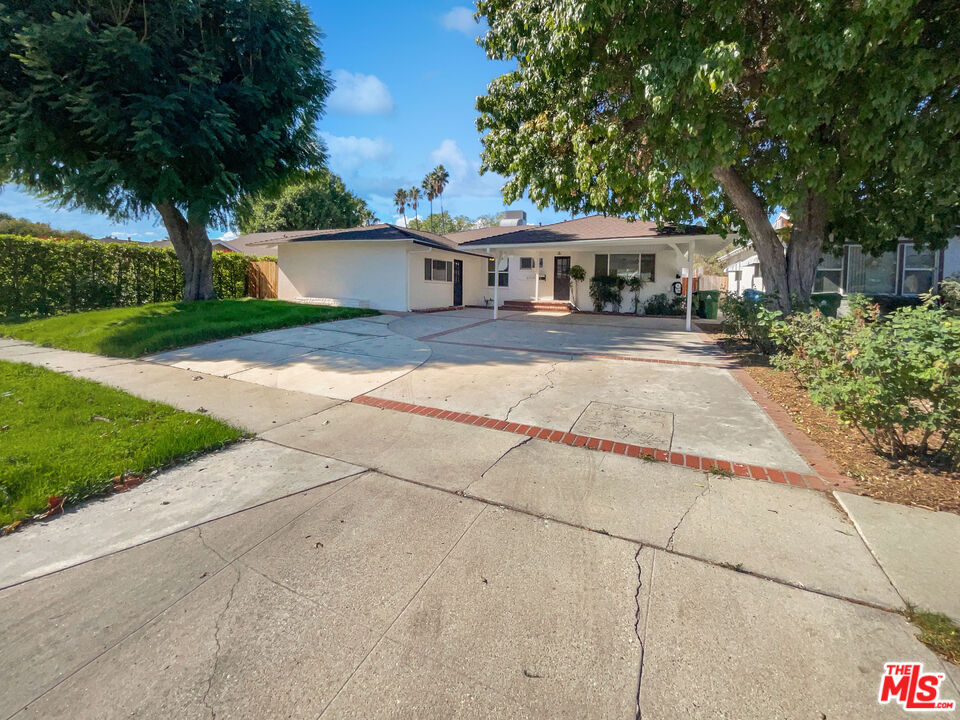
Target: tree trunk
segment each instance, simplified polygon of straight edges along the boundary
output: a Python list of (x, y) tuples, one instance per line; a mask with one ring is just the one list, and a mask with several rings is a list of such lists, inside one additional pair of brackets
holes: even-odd
[(804, 306), (808, 305), (814, 284), (817, 267), (821, 256), (826, 224), (826, 208), (822, 197), (809, 191), (801, 206), (794, 213), (795, 222), (791, 229), (790, 239), (786, 253), (788, 273), (788, 283), (792, 294)]
[(760, 261), (763, 282), (767, 293), (775, 296), (778, 309), (785, 314), (790, 314), (795, 301), (800, 308), (808, 306), (823, 243), (826, 223), (826, 205), (822, 197), (810, 192), (800, 207), (795, 210), (795, 222), (786, 251), (771, 223), (765, 206), (735, 168), (718, 168), (713, 169), (713, 175), (736, 208), (748, 231)]
[(212, 246), (208, 237), (205, 224), (187, 220), (179, 210), (171, 203), (163, 203), (156, 206), (161, 216), (182, 268), (184, 275), (183, 302), (216, 299), (213, 285), (212, 258)]

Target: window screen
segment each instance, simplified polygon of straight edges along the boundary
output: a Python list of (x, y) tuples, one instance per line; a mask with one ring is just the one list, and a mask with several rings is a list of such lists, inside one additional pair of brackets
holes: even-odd
[(604, 254), (595, 254), (595, 267), (594, 276), (606, 276), (608, 273), (608, 255)]
[(640, 255), (640, 277), (645, 282), (654, 282), (655, 278), (655, 273), (656, 255), (652, 253)]
[(902, 287), (902, 295), (914, 295), (930, 291), (935, 283), (937, 259), (938, 252), (930, 250), (921, 250), (912, 245), (904, 245), (904, 261)]
[(895, 294), (896, 290), (897, 260), (897, 252), (888, 252), (876, 257), (871, 256), (863, 252), (859, 246), (849, 246), (848, 251), (848, 268), (847, 291), (868, 294)]
[(425, 261), (425, 280), (437, 282), (452, 282), (453, 278), (453, 263), (449, 261), (431, 259), (427, 258)]
[(621, 276), (627, 278), (636, 277), (639, 273), (639, 255), (635, 254), (611, 254), (609, 257), (609, 274)]
[(493, 287), (496, 279), (499, 287), (507, 287), (509, 284), (509, 258), (501, 258), (499, 269), (496, 268), (494, 259), (488, 259), (487, 272), (487, 287)]
[(814, 288), (814, 292), (819, 293), (838, 293), (842, 291), (841, 283), (842, 281), (842, 258), (838, 256), (828, 255), (824, 255), (821, 259), (815, 275)]

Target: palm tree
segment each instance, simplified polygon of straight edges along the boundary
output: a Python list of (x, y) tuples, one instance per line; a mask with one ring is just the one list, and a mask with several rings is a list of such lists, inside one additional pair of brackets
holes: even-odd
[(433, 216), (432, 203), (436, 196), (434, 192), (433, 173), (431, 172), (426, 175), (421, 184), (421, 188), (423, 189), (430, 204), (430, 229), (433, 230), (433, 222), (432, 218)]
[(445, 219), (443, 213), (442, 196), (445, 188), (449, 181), (449, 174), (441, 163), (431, 173), (434, 177), (434, 186), (436, 195), (440, 198), (442, 233), (440, 234), (445, 234)]
[(404, 224), (406, 227), (407, 221), (405, 211), (408, 198), (407, 191), (401, 188), (396, 191), (394, 198), (395, 207), (398, 213), (402, 214), (404, 220)]
[(418, 204), (421, 196), (420, 189), (415, 186), (406, 192), (407, 198), (413, 210), (414, 219), (419, 225), (418, 210)]

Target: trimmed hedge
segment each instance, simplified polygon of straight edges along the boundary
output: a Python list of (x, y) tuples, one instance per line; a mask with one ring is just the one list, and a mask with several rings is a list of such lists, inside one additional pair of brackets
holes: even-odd
[[(9, 319), (69, 313), (108, 307), (130, 306), (148, 303), (180, 300), (182, 294), (183, 274), (174, 250), (132, 244), (65, 240), (49, 240), (13, 235), (0, 235), (0, 316)], [(240, 298), (246, 295), (249, 264), (261, 258), (235, 253), (213, 252), (213, 283), (218, 298)]]

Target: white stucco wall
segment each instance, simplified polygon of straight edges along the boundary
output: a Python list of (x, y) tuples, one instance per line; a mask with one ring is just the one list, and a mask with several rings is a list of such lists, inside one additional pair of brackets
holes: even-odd
[[(586, 278), (575, 292), (571, 281), (571, 301), (576, 291), (578, 306), (584, 309), (592, 309), (592, 301), (589, 296), (589, 281), (594, 274), (596, 254), (655, 254), (654, 282), (646, 284), (639, 294), (641, 307), (648, 298), (661, 293), (672, 294), (671, 287), (686, 260), (679, 258), (673, 248), (655, 247), (613, 247), (587, 250), (574, 246), (567, 250), (546, 249), (540, 250), (527, 248), (512, 250), (509, 260), (509, 286), (499, 288), (499, 299), (501, 303), (505, 300), (554, 300), (554, 258), (558, 256), (570, 256), (571, 266), (580, 265), (586, 270)], [(536, 269), (538, 257), (544, 258), (538, 295), (535, 270), (520, 270), (520, 257), (533, 257)], [(632, 309), (632, 293), (624, 290), (622, 310), (627, 311)], [(493, 287), (485, 288), (488, 296), (492, 295)]]
[(285, 243), (278, 246), (278, 298), (292, 300), (298, 297), (329, 298), (351, 304), (360, 301), (372, 308), (384, 310), (406, 310), (406, 304), (406, 249), (412, 243), (400, 242), (369, 243), (365, 242), (324, 242)]
[(468, 305), (483, 305), (482, 283), (485, 283), (485, 269), (486, 259), (462, 254), (429, 249), (412, 244), (408, 252), (408, 271), (410, 286), (410, 309), (417, 310), (443, 308), (451, 306), (453, 302), (453, 282), (425, 280), (424, 258), (443, 260), (450, 262), (457, 260), (463, 261), (463, 304)]
[(952, 238), (949, 242), (947, 247), (944, 252), (944, 269), (943, 278), (949, 278), (955, 275), (960, 275), (960, 238)]
[[(757, 254), (750, 254), (726, 266), (725, 270), (728, 280), (728, 288), (729, 292), (739, 295), (745, 290), (751, 289), (760, 291), (764, 290), (762, 278), (756, 276), (756, 271), (759, 261)], [(736, 273), (739, 269), (742, 277), (737, 282)]]

